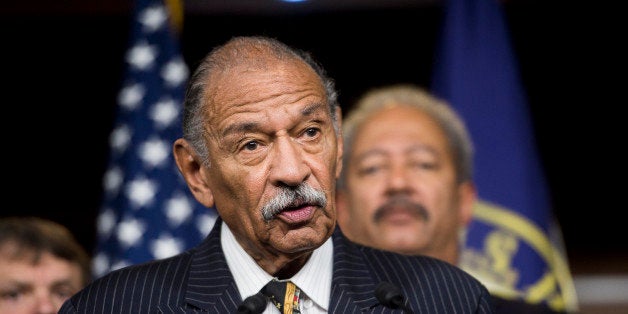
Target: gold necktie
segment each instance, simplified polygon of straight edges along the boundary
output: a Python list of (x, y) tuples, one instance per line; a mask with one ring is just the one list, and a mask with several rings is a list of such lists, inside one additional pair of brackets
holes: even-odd
[(267, 285), (262, 288), (261, 293), (267, 296), (277, 309), (284, 314), (299, 314), (300, 312), (299, 306), (300, 294), (300, 289), (296, 285), (289, 281), (279, 281), (273, 278)]

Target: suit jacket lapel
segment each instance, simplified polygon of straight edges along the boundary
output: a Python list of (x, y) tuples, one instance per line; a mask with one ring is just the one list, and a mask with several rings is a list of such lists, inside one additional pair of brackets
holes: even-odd
[(378, 283), (370, 272), (365, 260), (355, 244), (347, 241), (337, 227), (333, 235), (334, 249), (334, 257), (332, 285), (329, 313), (349, 313), (364, 312), (379, 304), (374, 294), (375, 288)]
[(185, 298), (187, 303), (201, 309), (212, 312), (227, 313), (233, 313), (242, 300), (234, 280), (230, 272), (223, 252), (221, 248), (220, 232), (222, 223), (222, 220), (218, 217), (212, 230), (208, 236), (193, 255), (191, 263), (187, 288)]

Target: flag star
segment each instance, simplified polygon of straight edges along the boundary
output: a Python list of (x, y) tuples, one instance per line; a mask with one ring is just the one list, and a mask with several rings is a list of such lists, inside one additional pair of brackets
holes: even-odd
[(171, 60), (162, 68), (161, 75), (164, 80), (169, 86), (174, 87), (179, 85), (183, 83), (188, 77), (189, 71), (184, 61), (180, 58), (176, 58)]
[(160, 127), (163, 128), (170, 126), (175, 120), (178, 116), (178, 110), (176, 102), (171, 98), (163, 99), (153, 105), (150, 114), (151, 119)]
[(111, 148), (117, 153), (121, 153), (125, 151), (129, 145), (131, 141), (131, 136), (132, 130), (126, 125), (120, 125), (114, 129), (110, 135), (109, 139)]
[(105, 208), (99, 215), (97, 221), (98, 232), (100, 236), (104, 238), (108, 237), (111, 233), (115, 226), (116, 218), (114, 211), (110, 208)]
[(133, 67), (142, 70), (146, 70), (153, 66), (156, 59), (157, 51), (155, 47), (150, 45), (146, 42), (142, 42), (135, 45), (127, 52), (126, 59)]
[(141, 144), (139, 150), (138, 155), (140, 159), (144, 162), (148, 164), (152, 167), (155, 167), (160, 165), (167, 161), (170, 153), (170, 146), (164, 141), (157, 138), (153, 138)]
[(197, 229), (199, 230), (201, 237), (204, 237), (209, 234), (209, 233), (213, 227), (217, 218), (216, 215), (203, 214), (198, 216), (196, 220), (197, 222)]
[(107, 273), (109, 270), (110, 263), (107, 255), (101, 252), (95, 255), (92, 260), (92, 265), (93, 271), (96, 275), (97, 278)]
[(180, 195), (180, 196), (169, 199), (166, 204), (165, 210), (165, 214), (168, 219), (169, 223), (173, 226), (177, 226), (190, 217), (192, 213), (192, 205), (189, 199), (185, 195)]
[(140, 13), (139, 17), (139, 21), (143, 26), (146, 31), (152, 32), (162, 27), (167, 20), (167, 14), (163, 6), (154, 6), (145, 9)]
[(122, 170), (118, 167), (112, 167), (106, 171), (103, 177), (103, 183), (104, 189), (108, 195), (113, 195), (117, 194), (123, 182), (124, 174)]
[(150, 180), (141, 178), (142, 179), (136, 179), (130, 182), (129, 183), (126, 189), (126, 194), (130, 201), (137, 207), (143, 207), (149, 203), (155, 198), (157, 186), (155, 182)]
[(134, 84), (125, 86), (119, 93), (118, 98), (118, 103), (123, 107), (129, 110), (132, 110), (138, 107), (144, 97), (146, 93), (146, 89), (143, 85), (138, 83), (139, 84)]
[(123, 246), (128, 247), (135, 246), (139, 241), (144, 233), (146, 228), (145, 224), (141, 221), (137, 219), (127, 219), (129, 220), (124, 220), (119, 223), (117, 233), (118, 240), (121, 242)]
[(181, 252), (183, 249), (183, 242), (169, 235), (160, 235), (160, 237), (151, 243), (151, 252), (156, 259), (160, 259), (170, 257)]

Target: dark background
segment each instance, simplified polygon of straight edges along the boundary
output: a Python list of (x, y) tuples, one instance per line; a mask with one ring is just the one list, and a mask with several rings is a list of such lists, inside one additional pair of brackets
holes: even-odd
[[(107, 161), (109, 132), (112, 126), (117, 93), (121, 85), (132, 7), (124, 1), (58, 1), (54, 4), (43, 1), (18, 4), (5, 3), (0, 6), (0, 70), (2, 74), (2, 108), (3, 196), (5, 203), (0, 215), (37, 215), (53, 219), (68, 226), (88, 250), (92, 250), (95, 239), (95, 218), (100, 206), (101, 180)], [(528, 99), (539, 149), (550, 186), (555, 213), (561, 223), (570, 265), (575, 273), (628, 272), (628, 243), (626, 233), (625, 135), (623, 113), (625, 84), (626, 32), (617, 6), (603, 1), (509, 1), (504, 4)], [(433, 54), (442, 11), (440, 1), (426, 1), (422, 4), (305, 10), (221, 11), (186, 9), (181, 37), (182, 51), (191, 69), (214, 46), (234, 35), (261, 34), (277, 37), (287, 43), (312, 52), (336, 80), (344, 109), (369, 87), (396, 82), (409, 82), (429, 86)]]

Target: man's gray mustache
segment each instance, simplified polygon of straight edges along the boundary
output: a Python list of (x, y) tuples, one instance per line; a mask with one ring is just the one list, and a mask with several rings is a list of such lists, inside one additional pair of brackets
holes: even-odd
[(262, 209), (262, 213), (264, 221), (270, 221), (278, 214), (287, 208), (300, 206), (307, 204), (321, 207), (325, 207), (327, 203), (327, 200), (324, 192), (317, 190), (306, 184), (301, 184), (296, 187), (283, 187), (278, 194), (271, 199)]

